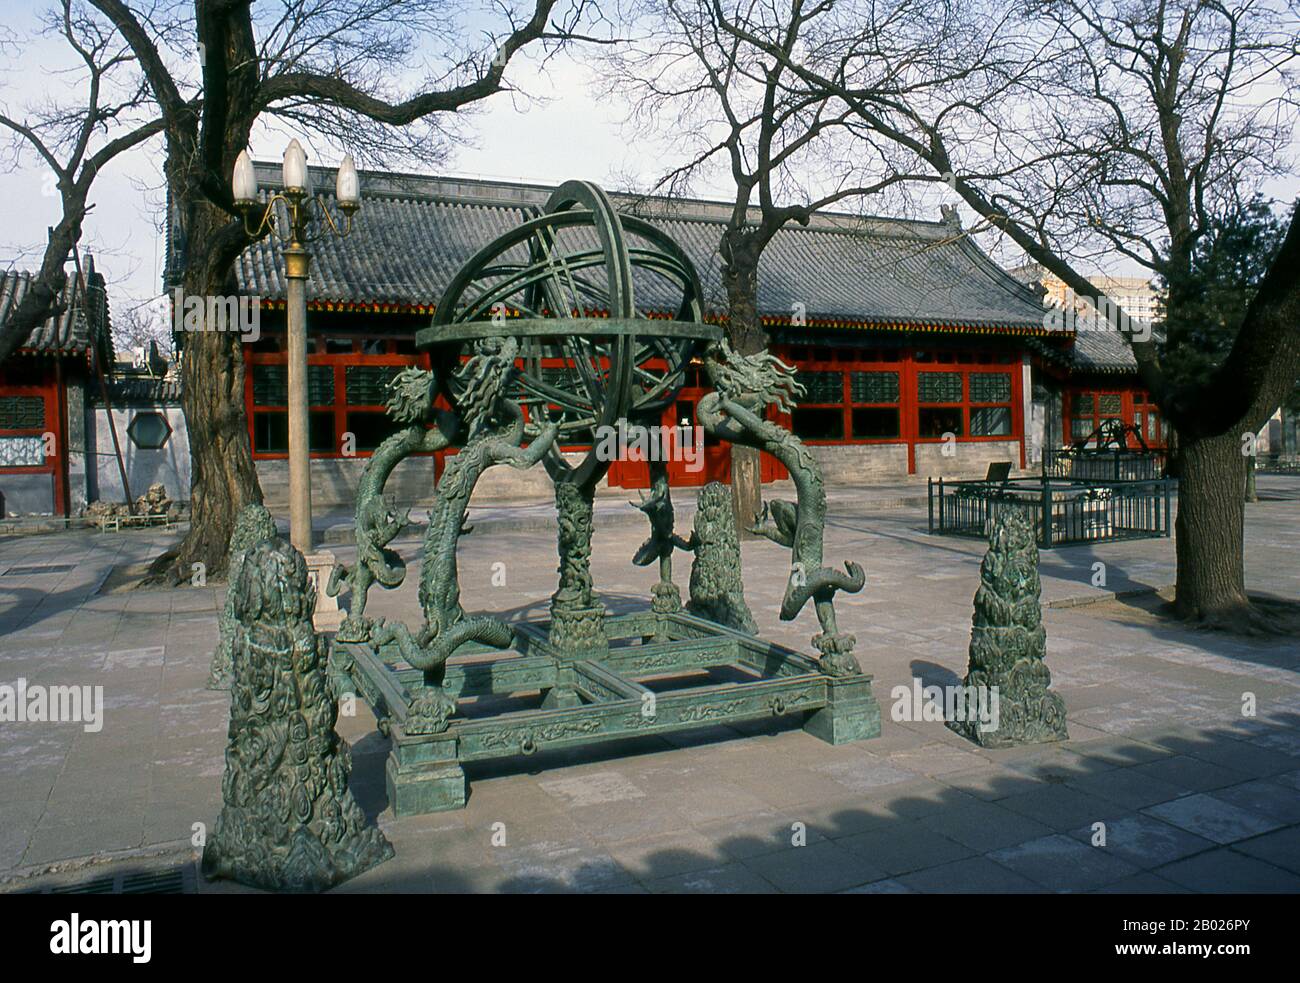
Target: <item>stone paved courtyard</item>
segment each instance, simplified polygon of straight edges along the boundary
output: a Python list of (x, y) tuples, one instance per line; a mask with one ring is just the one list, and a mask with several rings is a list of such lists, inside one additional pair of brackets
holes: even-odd
[[(835, 748), (781, 722), (608, 744), (586, 753), (547, 752), (489, 767), (467, 767), (472, 795), (465, 810), (396, 820), (388, 808), (382, 775), (388, 747), (365, 708), (338, 725), (353, 747), (353, 790), (396, 847), (395, 858), (337, 889), (341, 891), (827, 891), (904, 892), (1005, 891), (1300, 891), (1300, 641), (1284, 638), (1248, 639), (1189, 630), (1152, 617), (1153, 598), (1129, 593), (1173, 582), (1173, 542), (1154, 540), (1061, 549), (1041, 555), (1049, 667), (1068, 708), (1070, 739), (1065, 744), (996, 751), (978, 749), (934, 722), (898, 722), (890, 714), (894, 686), (956, 682), (965, 671), (971, 610), (983, 543), (926, 536), (924, 508), (876, 508), (859, 494), (832, 491), (827, 560), (859, 559), (869, 572), (863, 593), (838, 598), (842, 623), (855, 633), (884, 718), (880, 738)], [(7, 890), (75, 883), (110, 872), (189, 862), (189, 883), (202, 892), (245, 890), (193, 876), (193, 825), (214, 823), (220, 807), (227, 696), (204, 689), (223, 588), (101, 592), (110, 571), (155, 556), (177, 533), (137, 531), (118, 534), (79, 532), (0, 539), (0, 683), (104, 685), (106, 723), (96, 735), (75, 724), (0, 723), (0, 876)], [(460, 546), (465, 606), (541, 617), (554, 586), (554, 534), (485, 517)], [(1261, 477), (1262, 502), (1247, 510), (1248, 580), (1253, 591), (1300, 599), (1300, 478)], [(760, 540), (743, 545), (749, 602), (764, 635), (807, 652), (817, 621), (807, 609), (792, 625), (776, 620), (789, 553)], [(643, 522), (597, 522), (593, 568), (607, 604), (618, 609), (646, 599), (656, 574), (629, 562), (646, 533)], [(400, 592), (372, 591), (371, 613), (416, 619), (417, 541), (398, 544), (412, 567)], [(1105, 564), (1106, 589), (1091, 586), (1097, 562)], [(1104, 824), (1106, 846), (1091, 846), (1096, 823)], [(1243, 716), (1245, 694), (1255, 695), (1256, 716)], [(493, 570), (505, 569), (506, 586), (492, 587)], [(685, 586), (688, 562), (679, 559), (677, 580)]]

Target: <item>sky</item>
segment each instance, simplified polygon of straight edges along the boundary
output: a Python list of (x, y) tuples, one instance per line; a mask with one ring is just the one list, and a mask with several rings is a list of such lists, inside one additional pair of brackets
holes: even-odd
[[(509, 79), (532, 98), (522, 101), (505, 92), (478, 104), (471, 120), (472, 144), (455, 147), (446, 165), (429, 169), (435, 173), (553, 183), (577, 177), (621, 188), (630, 175), (644, 188), (671, 164), (671, 154), (662, 147), (633, 142), (623, 128), (621, 107), (595, 95), (593, 69), (566, 56), (555, 57), (541, 71), (537, 57), (516, 58), (509, 69)], [(97, 267), (108, 279), (114, 313), (145, 305), (161, 292), (163, 197), (161, 171), (163, 143), (159, 138), (115, 159), (95, 183), (81, 249), (95, 254)], [(33, 268), (39, 263), (46, 228), (59, 220), (59, 200), (52, 190), (48, 172), (29, 154), (16, 167), (0, 172), (0, 269)], [(72, 81), (44, 70), (68, 56), (65, 43), (54, 37), (16, 51), (0, 49), (0, 103), (11, 115), (23, 105)], [(290, 133), (262, 128), (255, 132), (250, 151), (256, 159), (279, 159)], [(6, 0), (9, 28), (19, 36), (28, 32), (40, 3), (35, 0)], [(337, 164), (339, 152), (294, 133), (304, 141), (312, 164)], [(702, 196), (728, 198), (733, 192), (717, 178), (696, 187)], [(1269, 192), (1285, 200), (1300, 192), (1300, 177), (1271, 185)], [(1103, 272), (1126, 274), (1140, 272), (1133, 264), (1118, 262)], [(998, 252), (994, 257), (1008, 266), (1019, 259), (1015, 252)], [(936, 214), (914, 214), (906, 217), (936, 219)], [(976, 224), (968, 212), (966, 227)]]
[[(458, 146), (445, 166), (434, 169), (434, 173), (555, 183), (578, 177), (609, 185), (629, 170), (651, 177), (644, 148), (630, 154), (621, 135), (618, 114), (592, 94), (590, 70), (568, 58), (553, 59), (542, 72), (537, 59), (526, 58), (511, 66), (510, 80), (532, 98), (520, 100), (508, 93), (495, 95), (476, 108), (471, 124), (472, 145)], [(158, 138), (119, 157), (96, 179), (92, 193), (93, 209), (85, 222), (82, 249), (95, 255), (97, 268), (108, 277), (113, 310), (143, 302), (160, 293), (163, 261), (162, 224), (165, 214), (162, 176), (163, 142)], [(30, 154), (15, 169), (0, 172), (0, 268), (34, 268), (39, 262), (47, 228), (59, 220), (60, 204), (50, 185), (49, 171)], [(11, 52), (0, 52), (0, 62), (10, 62), (0, 70), (0, 106), (13, 111), (51, 84), (51, 78), (28, 68), (47, 56), (62, 56), (56, 42), (43, 42), (39, 48), (27, 48), (15, 62)], [(341, 155), (324, 144), (282, 129), (255, 133), (249, 151), (255, 159), (279, 160), (290, 135), (303, 141), (312, 164), (335, 165)]]

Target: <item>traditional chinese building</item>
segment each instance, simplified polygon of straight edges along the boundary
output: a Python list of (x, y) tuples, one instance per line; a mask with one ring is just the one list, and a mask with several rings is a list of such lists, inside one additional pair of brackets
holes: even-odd
[[(982, 476), (992, 461), (1023, 468), (1036, 461), (1047, 401), (1074, 435), (1115, 414), (1159, 434), (1158, 414), (1136, 385), (1131, 355), (1120, 336), (1078, 332), (1045, 318), (1044, 289), (1008, 274), (982, 251), (951, 213), (936, 222), (819, 213), (807, 225), (782, 228), (762, 255), (758, 305), (774, 352), (796, 367), (807, 392), (786, 422), (815, 451), (830, 481), (870, 481), (915, 475)], [(391, 430), (384, 412), (385, 385), (403, 366), (428, 364), (413, 342), (451, 278), (476, 251), (523, 221), (554, 189), (540, 185), (371, 172), (362, 174), (362, 205), (349, 238), (326, 236), (315, 243), (308, 290), (309, 376), (314, 499), (322, 505), (350, 502), (364, 460)], [(257, 300), (260, 322), (245, 346), (247, 408), (252, 446), (264, 492), (273, 504), (287, 497), (287, 373), (284, 328), (286, 288), (280, 244), (269, 236), (249, 247), (236, 262), (235, 290)], [(672, 201), (613, 195), (616, 205), (661, 227), (687, 250), (703, 282), (711, 321), (726, 321), (718, 243), (731, 206), (711, 201)], [(679, 486), (729, 478), (727, 448), (705, 443), (703, 469), (674, 464), (670, 476)], [(427, 465), (407, 460), (388, 483), (399, 500), (426, 499), (433, 489)], [(661, 423), (693, 425), (697, 402), (708, 390), (702, 371), (694, 371)], [(533, 494), (545, 478), (498, 468), (485, 483), (483, 495)], [(616, 462), (605, 481), (611, 486), (640, 487), (648, 482), (644, 462)], [(647, 316), (671, 317), (675, 306), (649, 289), (636, 295)], [(170, 236), (168, 289), (177, 284), (184, 261), (184, 242)], [(256, 165), (262, 191), (280, 185), (279, 164)], [(333, 172), (313, 168), (315, 187), (333, 187)], [(785, 477), (777, 461), (764, 461), (764, 481)]]
[[(87, 257), (82, 275), (70, 274), (60, 300), (63, 310), (40, 325), (13, 356), (0, 365), (0, 515), (71, 515), (87, 502), (89, 469), (86, 420), (87, 399), (113, 358), (109, 311), (103, 276), (95, 271), (93, 259)], [(20, 304), (32, 282), (31, 273), (12, 271), (0, 275), (0, 323)]]

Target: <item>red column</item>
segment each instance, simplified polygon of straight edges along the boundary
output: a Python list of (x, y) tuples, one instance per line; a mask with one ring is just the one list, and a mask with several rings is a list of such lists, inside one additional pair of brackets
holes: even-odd
[(54, 358), (55, 404), (57, 444), (56, 448), (57, 454), (53, 469), (54, 477), (54, 492), (53, 511), (57, 513), (60, 509), (65, 517), (70, 516), (70, 499), (67, 474), (69, 429), (67, 418), (67, 407), (64, 387), (61, 356), (56, 354)]
[(903, 360), (899, 363), (900, 371), (900, 397), (899, 401), (900, 423), (900, 434), (907, 444), (908, 474), (916, 474), (916, 447), (918, 436), (917, 401), (917, 374), (914, 359), (914, 349), (910, 346), (906, 348)]

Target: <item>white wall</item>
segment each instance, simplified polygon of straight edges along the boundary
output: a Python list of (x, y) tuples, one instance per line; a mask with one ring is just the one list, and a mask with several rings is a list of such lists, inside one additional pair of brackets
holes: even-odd
[[(1027, 466), (1041, 463), (1046, 415), (1045, 405), (1033, 399), (1032, 363), (1029, 355), (1025, 353), (1022, 357), (1022, 412), (1025, 458)], [(1014, 465), (1019, 466), (1018, 458)]]
[(918, 444), (916, 448), (916, 471), (919, 476), (972, 479), (985, 477), (989, 464), (1010, 461), (1014, 472), (1020, 469), (1020, 441), (1012, 439), (1002, 441), (957, 441), (953, 446), (955, 453), (950, 457), (943, 455), (943, 443), (930, 443)]
[[(179, 406), (154, 405), (113, 408), (113, 417), (132, 496), (136, 498), (144, 494), (152, 483), (163, 482), (170, 498), (177, 501), (189, 501), (191, 469), (188, 438), (183, 412)], [(95, 463), (90, 475), (89, 499), (116, 502), (124, 501), (121, 476), (105, 407), (97, 404), (88, 415), (87, 445), (93, 450)], [(128, 431), (132, 419), (141, 412), (156, 412), (164, 416), (173, 431), (162, 448), (156, 450), (140, 448), (131, 440)]]

